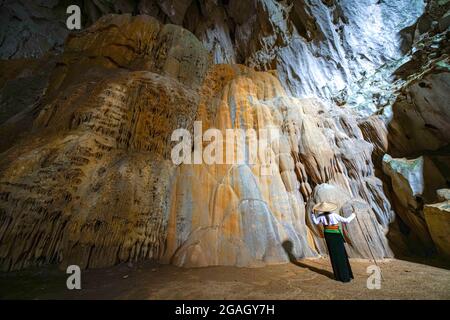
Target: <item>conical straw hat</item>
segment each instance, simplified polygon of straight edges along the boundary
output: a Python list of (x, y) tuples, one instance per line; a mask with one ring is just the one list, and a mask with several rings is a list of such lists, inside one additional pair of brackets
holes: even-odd
[(329, 202), (322, 202), (317, 204), (313, 207), (313, 211), (326, 212), (330, 212), (336, 209), (337, 207), (337, 205), (333, 203)]

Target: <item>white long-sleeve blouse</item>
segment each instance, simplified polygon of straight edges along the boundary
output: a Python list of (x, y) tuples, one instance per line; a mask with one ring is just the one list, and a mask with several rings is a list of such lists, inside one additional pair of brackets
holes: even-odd
[(338, 222), (348, 223), (352, 221), (355, 217), (355, 214), (353, 213), (348, 217), (347, 218), (343, 217), (338, 214), (334, 213), (331, 213), (327, 214), (323, 214), (316, 216), (313, 213), (311, 216), (313, 223), (317, 225), (317, 224), (330, 225), (334, 225), (338, 224)]

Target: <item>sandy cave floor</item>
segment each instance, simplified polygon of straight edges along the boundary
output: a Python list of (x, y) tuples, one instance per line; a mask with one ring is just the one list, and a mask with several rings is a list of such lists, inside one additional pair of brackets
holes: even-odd
[(367, 278), (366, 267), (374, 263), (368, 260), (350, 260), (356, 278), (349, 285), (332, 280), (331, 268), (327, 259), (299, 260), (296, 264), (291, 263), (255, 268), (219, 267), (193, 268), (180, 268), (169, 265), (161, 265), (149, 262), (132, 265), (124, 264), (109, 268), (82, 271), (81, 290), (67, 290), (66, 285), (67, 273), (54, 267), (35, 268), (17, 272), (0, 273), (0, 298), (5, 299), (450, 299), (450, 268), (440, 268), (428, 265), (400, 260), (386, 260), (379, 262), (383, 275), (381, 289), (369, 290), (366, 285)]

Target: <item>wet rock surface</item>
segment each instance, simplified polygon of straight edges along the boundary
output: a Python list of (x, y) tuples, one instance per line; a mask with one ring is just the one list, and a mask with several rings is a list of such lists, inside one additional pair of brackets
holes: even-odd
[[(73, 1), (81, 7), (83, 27), (87, 27), (104, 15), (114, 13), (126, 13), (151, 15), (163, 23), (170, 23), (182, 26), (194, 33), (210, 53), (215, 63), (241, 63), (259, 70), (277, 69), (282, 83), (290, 94), (305, 96), (312, 95), (329, 98), (365, 74), (369, 74), (389, 60), (401, 58), (401, 48), (397, 32), (414, 23), (423, 12), (425, 5), (422, 0), (397, 0), (394, 5), (384, 1), (369, 0), (359, 1), (349, 0), (341, 1), (290, 0), (286, 1), (267, 0), (229, 1), (192, 0), (122, 0), (116, 1), (97, 0), (93, 1)], [(8, 23), (3, 31), (5, 40), (0, 48), (1, 58), (12, 58), (38, 56), (53, 47), (61, 48), (67, 33), (64, 23), (67, 16), (63, 1), (40, 1), (33, 5), (26, 1), (5, 1), (3, 13)]]
[[(418, 161), (413, 159), (424, 159), (424, 167), (418, 173), (424, 183), (422, 192), (416, 201), (417, 205), (407, 205), (399, 203), (401, 196), (394, 200), (394, 206), (405, 221), (414, 216), (414, 212), (426, 220), (426, 225), (435, 245), (442, 248), (442, 241), (443, 237), (448, 239), (449, 233), (443, 236), (443, 232), (436, 228), (436, 224), (430, 225), (425, 212), (430, 212), (436, 209), (432, 206), (438, 201), (436, 191), (449, 185), (450, 179), (449, 126), (448, 102), (449, 92), (449, 29), (445, 22), (445, 17), (450, 9), (450, 3), (446, 1), (430, 1), (425, 12), (410, 29), (414, 30), (408, 60), (398, 67), (394, 74), (398, 81), (396, 99), (392, 105), (392, 117), (387, 126), (389, 146), (387, 152), (395, 157), (408, 157), (409, 161)], [(395, 189), (394, 193), (398, 193), (399, 189)], [(404, 216), (409, 211), (409, 217)], [(442, 225), (448, 223), (443, 220)], [(415, 228), (411, 228), (414, 234)]]
[(279, 299), (283, 300), (302, 299), (330, 300), (357, 299), (365, 300), (378, 299), (450, 299), (450, 270), (442, 268), (442, 264), (433, 261), (433, 266), (427, 265), (421, 261), (411, 262), (399, 260), (391, 260), (379, 261), (383, 276), (380, 290), (368, 290), (366, 269), (374, 262), (355, 258), (350, 260), (355, 278), (351, 284), (343, 284), (332, 279), (332, 271), (329, 259), (302, 259), (289, 264), (275, 265), (259, 268), (242, 268), (227, 266), (196, 268), (179, 268), (169, 265), (161, 265), (148, 262), (135, 264), (131, 267), (124, 264), (113, 267), (83, 271), (83, 279), (82, 290), (66, 290), (66, 272), (49, 267), (44, 267), (0, 274), (0, 297), (7, 299), (110, 299), (118, 300), (127, 299), (148, 299), (152, 300), (177, 299), (216, 299), (221, 300), (244, 299)]
[(439, 253), (444, 257), (450, 260), (450, 248), (448, 240), (448, 229), (450, 226), (450, 201), (448, 200), (438, 203), (425, 205), (424, 209), (424, 213), (428, 228)]
[[(290, 241), (295, 259), (327, 255), (321, 231), (308, 220), (313, 205), (320, 201), (333, 201), (339, 204), (339, 213), (347, 217), (354, 211), (359, 218), (343, 228), (351, 258), (393, 257), (393, 248), (404, 253), (418, 249), (447, 255), (448, 224), (445, 193), (435, 191), (450, 186), (448, 88), (448, 2), (432, 1), (426, 6), (422, 1), (349, 1), (208, 1), (204, 0), (82, 1), (83, 31), (65, 32), (62, 1), (40, 1), (34, 8), (29, 3), (4, 1), (1, 14), (11, 21), (2, 31), (1, 60), (0, 97), (0, 260), (2, 270), (15, 270), (34, 265), (57, 263), (63, 266), (74, 263), (84, 268), (105, 267), (121, 262), (151, 259), (186, 267), (221, 265), (252, 267), (289, 261), (282, 243)], [(214, 127), (226, 138), (226, 129), (278, 129), (279, 136), (264, 149), (274, 160), (269, 166), (260, 153), (249, 162), (249, 140), (231, 140), (232, 148), (245, 150), (246, 158), (239, 164), (174, 164), (171, 159), (173, 129), (183, 128), (194, 133), (194, 121), (202, 121), (204, 131)]]
[[(52, 73), (44, 104), (36, 113), (32, 125), (32, 133), (1, 155), (1, 239), (0, 252), (2, 268), (8, 270), (22, 268), (29, 265), (59, 262), (66, 264), (75, 263), (83, 267), (100, 267), (124, 261), (156, 257), (163, 250), (165, 221), (167, 213), (170, 180), (174, 167), (168, 156), (171, 146), (170, 137), (173, 130), (180, 127), (188, 128), (195, 116), (198, 98), (194, 89), (208, 63), (206, 53), (196, 38), (182, 28), (169, 25), (165, 27), (151, 17), (106, 16), (91, 29), (68, 40), (65, 51)], [(143, 58), (149, 53), (156, 58), (149, 66)]]

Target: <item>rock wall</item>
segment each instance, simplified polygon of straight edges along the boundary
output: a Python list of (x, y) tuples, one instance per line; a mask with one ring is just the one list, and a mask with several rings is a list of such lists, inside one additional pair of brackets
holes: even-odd
[[(435, 226), (431, 227), (425, 215), (425, 208), (439, 201), (436, 190), (450, 186), (450, 166), (448, 114), (449, 82), (449, 26), (448, 13), (450, 9), (450, 3), (445, 1), (429, 1), (425, 12), (415, 24), (402, 31), (405, 36), (404, 46), (407, 51), (406, 56), (390, 67), (390, 85), (383, 88), (374, 85), (370, 91), (378, 93), (379, 99), (391, 100), (379, 108), (374, 115), (360, 121), (366, 136), (376, 147), (375, 164), (382, 168), (387, 177), (383, 178), (389, 187), (393, 206), (401, 221), (410, 251), (431, 254), (442, 240), (442, 232), (438, 231)], [(377, 128), (373, 125), (374, 121), (379, 124)], [(433, 232), (438, 232), (440, 236), (436, 236)], [(389, 76), (388, 69), (384, 73)]]
[(31, 265), (60, 262), (64, 265), (75, 263), (83, 267), (98, 267), (112, 265), (116, 262), (158, 257), (164, 247), (171, 178), (175, 169), (169, 157), (171, 148), (170, 135), (178, 127), (188, 128), (195, 117), (198, 99), (195, 89), (200, 83), (208, 65), (208, 56), (198, 40), (186, 30), (172, 25), (163, 26), (151, 17), (142, 16), (134, 18), (126, 15), (104, 17), (93, 27), (69, 39), (65, 51), (51, 75), (51, 80), (41, 107), (35, 116), (30, 133), (2, 154), (0, 165), (0, 262), (3, 270), (19, 269)]
[[(50, 263), (77, 264), (85, 268), (109, 266), (120, 262), (153, 259), (181, 266), (233, 265), (250, 267), (288, 261), (287, 246), (297, 258), (327, 254), (321, 230), (312, 224), (308, 213), (318, 201), (336, 201), (343, 216), (356, 212), (358, 219), (343, 228), (350, 257), (390, 257), (395, 253), (419, 248), (448, 255), (446, 224), (447, 200), (442, 200), (435, 190), (449, 186), (448, 121), (448, 3), (429, 2), (423, 15), (424, 1), (362, 1), (262, 0), (248, 1), (168, 0), (114, 1), (78, 1), (83, 13), (84, 30), (67, 34), (64, 27), (64, 1), (15, 2), (4, 1), (1, 14), (9, 23), (1, 30), (0, 63), (0, 264), (3, 271)], [(174, 163), (171, 157), (176, 144), (171, 133), (182, 127), (192, 135), (186, 150), (226, 155), (229, 149), (212, 143), (221, 137), (235, 152), (226, 163)], [(257, 132), (254, 136), (227, 137), (227, 128), (239, 132)], [(200, 120), (204, 131), (214, 128), (202, 142), (195, 130)], [(267, 129), (277, 132), (268, 142), (260, 131)], [(256, 153), (250, 143), (269, 143)]]
[[(250, 266), (288, 261), (282, 243), (291, 240), (296, 257), (307, 257), (326, 253), (320, 231), (310, 223), (308, 212), (315, 201), (334, 200), (342, 206), (342, 215), (358, 210), (359, 221), (347, 230), (349, 252), (353, 257), (392, 256), (385, 234), (394, 217), (379, 180), (374, 176), (371, 160), (372, 145), (366, 142), (353, 117), (345, 109), (336, 109), (317, 100), (295, 98), (287, 94), (274, 72), (259, 72), (241, 65), (211, 65), (207, 52), (191, 33), (174, 25), (163, 25), (149, 16), (111, 15), (102, 18), (90, 28), (68, 38), (64, 51), (53, 69), (45, 95), (31, 114), (29, 110), (21, 111), (33, 119), (30, 131), (2, 154), (0, 165), (0, 264), (5, 271), (46, 263), (77, 264), (83, 267), (102, 267), (120, 262), (152, 258), (184, 266), (227, 265)], [(194, 120), (201, 120), (205, 129), (252, 129), (277, 128), (281, 134), (267, 148), (274, 160), (269, 166), (270, 175), (261, 175), (262, 155), (258, 154), (254, 163), (246, 159), (238, 165), (196, 164), (175, 166), (170, 157), (172, 148), (171, 133), (179, 127), (192, 131)], [(233, 148), (246, 150), (246, 142), (235, 140)], [(370, 239), (364, 238), (368, 231), (372, 235)]]
[[(261, 70), (277, 69), (282, 84), (289, 93), (295, 96), (317, 96), (323, 98), (330, 98), (348, 89), (348, 85), (373, 72), (384, 63), (400, 58), (402, 51), (402, 44), (399, 32), (411, 25), (422, 15), (425, 5), (423, 0), (397, 0), (393, 1), (361, 0), (336, 1), (332, 0), (250, 0), (246, 1), (236, 0), (118, 0), (114, 1), (100, 0), (84, 1), (78, 0), (71, 3), (79, 5), (83, 14), (82, 24), (85, 28), (103, 15), (113, 13), (147, 14), (162, 22), (180, 25), (194, 33), (210, 53), (215, 63), (240, 63)], [(0, 35), (6, 40), (0, 48), (0, 58), (39, 57), (50, 48), (59, 49), (68, 33), (65, 28), (65, 2), (42, 0), (33, 5), (26, 1), (8, 1), (4, 3), (3, 20), (8, 22)]]
[[(239, 164), (181, 165), (178, 169), (172, 200), (167, 242), (166, 261), (185, 266), (228, 265), (250, 266), (266, 263), (288, 261), (282, 243), (291, 241), (295, 257), (309, 257), (327, 253), (318, 229), (311, 223), (309, 214), (314, 203), (327, 200), (337, 202), (342, 208), (342, 214), (349, 215), (353, 209), (359, 212), (359, 223), (348, 227), (349, 248), (352, 257), (371, 257), (370, 249), (376, 257), (392, 256), (385, 234), (394, 217), (388, 202), (383, 193), (381, 183), (373, 174), (371, 162), (371, 145), (363, 140), (362, 134), (353, 119), (344, 111), (331, 109), (314, 99), (301, 99), (288, 96), (277, 79), (271, 73), (259, 72), (240, 66), (219, 65), (212, 69), (206, 79), (199, 107), (200, 119), (204, 126), (220, 129), (225, 138), (227, 128), (260, 130), (270, 128), (278, 128), (280, 136), (268, 145), (275, 161), (270, 165), (271, 175), (261, 175), (261, 168), (265, 163), (259, 154), (254, 164), (247, 160)], [(234, 142), (236, 146), (249, 152), (249, 141)], [(372, 234), (369, 240), (364, 238), (367, 233)], [(367, 247), (366, 241), (370, 242), (371, 249)]]
[(445, 258), (450, 259), (450, 248), (448, 240), (448, 228), (450, 225), (450, 220), (448, 216), (450, 209), (450, 198), (449, 189), (439, 189), (438, 194), (441, 202), (433, 204), (425, 205), (424, 210), (424, 214), (427, 225), (437, 249), (439, 254)]

